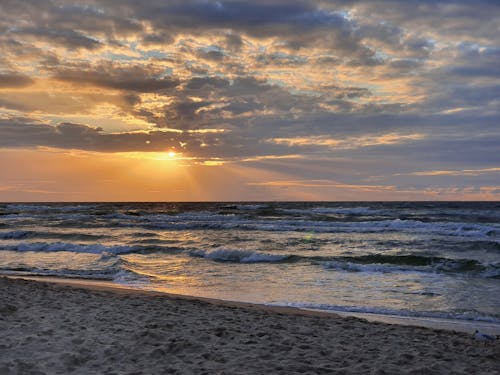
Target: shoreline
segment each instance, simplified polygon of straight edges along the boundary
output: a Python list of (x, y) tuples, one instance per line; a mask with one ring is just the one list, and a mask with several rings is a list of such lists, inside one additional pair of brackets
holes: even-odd
[(340, 314), (325, 311), (302, 309), (294, 307), (276, 306), (247, 302), (235, 301), (181, 294), (158, 291), (146, 290), (128, 287), (108, 281), (100, 281), (77, 278), (61, 278), (50, 276), (4, 276), (0, 275), (0, 279), (3, 277), (8, 279), (33, 281), (41, 283), (46, 283), (94, 291), (103, 291), (121, 294), (142, 296), (161, 297), (165, 297), (174, 300), (182, 300), (192, 302), (201, 302), (226, 307), (241, 308), (286, 314), (297, 315), (322, 317), (326, 317), (334, 319), (341, 319)]
[(423, 373), (496, 374), (500, 372), (500, 340), (484, 343), (473, 340), (471, 336), (463, 333), (417, 327), (370, 322), (352, 317), (342, 317), (329, 313), (189, 297), (98, 285), (68, 284), (0, 277), (0, 330), (3, 335), (0, 344), (0, 373), (8, 375), (12, 374), (151, 374), (162, 373), (185, 374), (266, 374), (308, 374), (419, 374)]
[(0, 277), (6, 277), (14, 279), (21, 279), (52, 283), (69, 286), (95, 290), (104, 290), (122, 293), (142, 294), (154, 296), (159, 296), (164, 295), (170, 298), (175, 298), (184, 299), (190, 301), (201, 301), (224, 306), (230, 306), (264, 310), (291, 314), (333, 317), (338, 318), (352, 317), (372, 322), (429, 328), (434, 329), (471, 334), (477, 329), (484, 333), (492, 335), (500, 335), (500, 324), (486, 321), (463, 320), (432, 317), (425, 317), (356, 312), (349, 312), (333, 310), (321, 310), (284, 306), (279, 306), (257, 303), (227, 300), (200, 296), (173, 293), (165, 291), (156, 291), (134, 288), (119, 284), (106, 280), (98, 280), (78, 278), (68, 278), (52, 276), (41, 276), (1, 275), (0, 273)]

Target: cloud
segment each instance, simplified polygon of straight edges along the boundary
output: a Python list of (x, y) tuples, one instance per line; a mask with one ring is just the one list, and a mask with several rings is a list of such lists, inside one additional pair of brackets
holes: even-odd
[(494, 40), (495, 28), (498, 24), (498, 16), (500, 12), (500, 7), (496, 1), (482, 0), (471, 2), (440, 0), (413, 0), (401, 2), (396, 0), (388, 0), (381, 2), (365, 1), (321, 1), (321, 4), (327, 7), (354, 7), (356, 16), (363, 18), (370, 18), (375, 21), (383, 21), (417, 33), (425, 33), (431, 36), (451, 38), (455, 40), (472, 39), (477, 41)]
[(70, 123), (62, 123), (54, 126), (23, 118), (0, 120), (0, 147), (35, 147), (39, 146), (109, 152), (132, 151), (155, 151), (166, 150), (170, 147), (178, 145), (169, 133), (157, 132), (105, 134), (102, 128)]
[(73, 30), (63, 29), (55, 30), (50, 28), (40, 27), (36, 28), (30, 27), (18, 29), (14, 33), (15, 35), (31, 37), (31, 38), (45, 41), (61, 45), (69, 49), (75, 49), (82, 48), (90, 50), (96, 49), (102, 46), (102, 43), (97, 40), (82, 33)]
[(128, 111), (133, 104), (137, 101), (137, 98), (128, 94), (111, 94), (80, 92), (76, 92), (70, 93), (58, 91), (54, 92), (49, 92), (46, 90), (36, 90), (25, 92), (21, 90), (17, 89), (6, 88), (0, 92), (0, 109), (3, 108), (25, 112), (27, 114), (34, 112), (46, 114), (59, 115), (63, 114), (72, 115), (76, 114), (85, 115), (90, 115), (98, 107), (106, 107), (114, 109), (118, 109), (123, 108)]
[(153, 67), (141, 66), (122, 66), (119, 64), (111, 62), (105, 62), (94, 66), (87, 64), (83, 64), (71, 66), (60, 66), (51, 69), (53, 73), (53, 77), (58, 80), (75, 83), (81, 85), (92, 85), (106, 88), (139, 92), (153, 92), (170, 89), (175, 87), (179, 84), (179, 80), (168, 76), (162, 76), (163, 72), (160, 72)]
[[(495, 173), (500, 173), (500, 168), (496, 167), (492, 168), (475, 169), (455, 170), (442, 170), (424, 171), (412, 172), (405, 175), (422, 176), (444, 176), (442, 175), (451, 176), (477, 176), (482, 174)], [(401, 174), (396, 174), (399, 175)]]
[(25, 87), (30, 85), (33, 83), (33, 79), (28, 76), (20, 74), (12, 73), (0, 73), (0, 88), (8, 88)]
[(204, 49), (202, 48), (197, 51), (196, 56), (202, 59), (214, 61), (221, 61), (225, 58), (225, 54), (221, 51), (217, 49)]
[(131, 17), (104, 9), (105, 1), (84, 4), (67, 1), (32, 0), (18, 1), (4, 0), (0, 6), (0, 12), (3, 16), (0, 20), (0, 24), (8, 24), (9, 35), (38, 37), (53, 43), (72, 49), (78, 48), (95, 49), (101, 44), (93, 35), (111, 39), (125, 35), (142, 31), (142, 24)]
[(281, 52), (275, 52), (268, 54), (261, 54), (256, 57), (256, 63), (264, 65), (275, 65), (281, 67), (288, 65), (305, 65), (308, 61), (307, 57), (288, 54)]
[[(175, 0), (167, 2), (154, 0), (141, 3), (129, 0), (119, 2), (102, 0), (95, 2), (95, 6), (81, 6), (69, 3), (57, 6), (48, 1), (41, 1), (37, 6), (45, 11), (40, 14), (24, 6), (9, 2), (3, 6), (5, 16), (19, 20), (15, 24), (23, 25), (27, 21), (32, 27), (18, 27), (10, 29), (12, 34), (36, 37), (73, 49), (79, 48), (94, 49), (102, 46), (101, 40), (114, 40), (118, 38), (143, 31), (143, 25), (147, 23), (154, 32), (145, 34), (141, 39), (147, 43), (172, 42), (173, 36), (187, 33), (196, 34), (231, 29), (232, 33), (226, 35), (226, 47), (236, 51), (241, 48), (241, 32), (257, 39), (279, 37), (284, 47), (296, 49), (307, 47), (313, 44), (325, 48), (334, 48), (348, 54), (359, 63), (371, 62), (374, 52), (364, 45), (356, 34), (354, 25), (340, 13), (319, 8), (312, 1), (256, 1), (249, 3), (245, 1), (205, 1), (191, 0), (185, 1)], [(210, 58), (221, 58), (220, 53), (212, 51), (205, 54)]]
[(390, 145), (425, 139), (425, 134), (406, 134), (388, 133), (388, 134), (357, 137), (352, 137), (341, 139), (336, 139), (326, 135), (318, 136), (297, 137), (289, 138), (275, 138), (267, 140), (269, 142), (279, 144), (285, 144), (289, 146), (310, 147), (312, 146), (316, 148), (320, 147), (324, 147), (336, 149), (355, 149), (363, 147), (370, 147), (384, 145)]
[(481, 47), (477, 45), (468, 43), (462, 43), (459, 46), (454, 64), (443, 68), (438, 71), (441, 74), (448, 75), (455, 79), (470, 80), (476, 78), (494, 78), (500, 76), (500, 68), (498, 62), (500, 59), (500, 47)]
[(236, 52), (240, 51), (244, 44), (243, 38), (239, 35), (234, 33), (227, 33), (225, 36), (225, 40), (224, 47), (231, 51)]
[(498, 167), (500, 47), (497, 35), (500, 19), (500, 8), (496, 2), (430, 1), (256, 0), (171, 0), (96, 0), (81, 2), (69, 0), (5, 0), (0, 3), (0, 146), (5, 148), (48, 147), (105, 152), (161, 152), (172, 147), (200, 162), (243, 163), (278, 173), (282, 170), (296, 176), (285, 181), (321, 180), (324, 175), (338, 174), (342, 183), (370, 187), (370, 179), (385, 178), (388, 185), (408, 189), (422, 181), (442, 190), (446, 181), (475, 178), (485, 186), (495, 186), (490, 173), (470, 174)]

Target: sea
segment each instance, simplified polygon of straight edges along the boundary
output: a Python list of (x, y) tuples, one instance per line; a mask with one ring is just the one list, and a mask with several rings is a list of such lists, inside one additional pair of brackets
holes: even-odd
[(279, 306), (286, 306), (348, 314), (362, 314), (400, 318), (446, 319), (463, 322), (481, 322), (500, 327), (500, 202), (302, 202), (224, 203), (8, 203), (0, 204), (0, 275), (21, 276), (45, 276), (103, 281), (131, 288)]

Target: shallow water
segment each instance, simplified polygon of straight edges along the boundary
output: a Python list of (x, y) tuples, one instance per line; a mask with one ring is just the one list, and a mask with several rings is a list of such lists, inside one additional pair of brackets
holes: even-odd
[(475, 203), (341, 203), (310, 202), (306, 203), (184, 203), (0, 204), (0, 272), (8, 274), (24, 274), (111, 280), (115, 283), (139, 288), (241, 301), (293, 306), (324, 310), (480, 321), (500, 323), (500, 203), (487, 202)]

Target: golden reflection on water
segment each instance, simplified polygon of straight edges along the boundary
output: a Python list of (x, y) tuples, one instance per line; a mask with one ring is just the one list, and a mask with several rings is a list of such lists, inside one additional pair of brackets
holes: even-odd
[(195, 276), (186, 274), (185, 269), (190, 260), (189, 258), (175, 258), (156, 256), (139, 254), (128, 254), (121, 257), (127, 262), (125, 267), (137, 274), (148, 277), (153, 278), (152, 282), (156, 285), (160, 284), (169, 286), (166, 289), (172, 292), (172, 288), (182, 288), (186, 286), (197, 286), (202, 284), (201, 279)]

